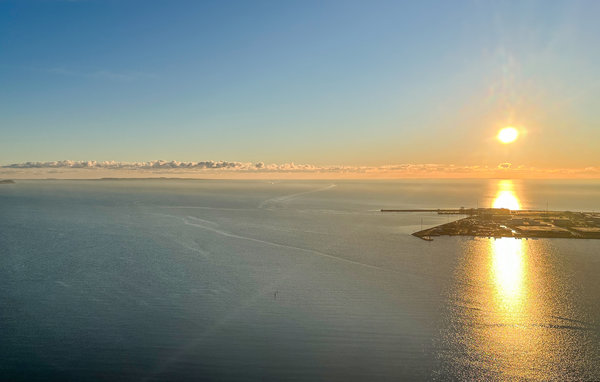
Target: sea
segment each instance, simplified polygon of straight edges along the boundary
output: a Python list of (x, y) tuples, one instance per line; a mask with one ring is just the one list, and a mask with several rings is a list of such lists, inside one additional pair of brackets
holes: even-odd
[(0, 186), (0, 380), (16, 381), (422, 381), (498, 380), (539, 381), (600, 380), (600, 240), (437, 237), (428, 242), (410, 235), (416, 231), (463, 217), (426, 212), (382, 213), (380, 209), (484, 207), (586, 211), (600, 211), (600, 181), (591, 180), (318, 180), (112, 180), (22, 180)]

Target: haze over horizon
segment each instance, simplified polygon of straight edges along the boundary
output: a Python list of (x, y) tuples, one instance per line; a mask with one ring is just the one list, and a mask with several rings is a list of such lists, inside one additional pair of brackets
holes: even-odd
[[(600, 178), (600, 120), (597, 102), (600, 97), (600, 50), (595, 40), (600, 33), (598, 18), (600, 3), (591, 1), (516, 2), (386, 2), (269, 2), (51, 1), (0, 1), (0, 85), (0, 177), (77, 177), (157, 175), (211, 177), (568, 177)], [(514, 125), (519, 139), (503, 143), (496, 139), (499, 129)]]

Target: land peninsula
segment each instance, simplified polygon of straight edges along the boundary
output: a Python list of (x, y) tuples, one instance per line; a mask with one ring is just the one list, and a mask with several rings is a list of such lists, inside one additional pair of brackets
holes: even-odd
[(424, 209), (400, 210), (382, 209), (381, 212), (436, 212), (440, 214), (451, 214), (468, 215), (463, 218), (455, 221), (415, 232), (413, 235), (424, 240), (430, 241), (434, 236), (462, 236), (483, 237), (546, 238), (600, 239), (600, 213), (592, 212), (552, 211), (530, 210), (511, 210), (503, 208), (462, 208), (458, 209)]

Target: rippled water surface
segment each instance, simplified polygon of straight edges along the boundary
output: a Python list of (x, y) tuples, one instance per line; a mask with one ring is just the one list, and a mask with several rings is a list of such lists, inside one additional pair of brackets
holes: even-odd
[(19, 181), (13, 185), (0, 185), (0, 375), (9, 380), (249, 380), (330, 380), (351, 381), (400, 380), (600, 380), (600, 240), (539, 239), (529, 240), (445, 237), (426, 242), (409, 235), (422, 227), (440, 224), (456, 217), (428, 213), (382, 214), (379, 208), (469, 207), (486, 206), (567, 210), (600, 210), (600, 183), (596, 181), (333, 181), (306, 182), (142, 180), (106, 181)]

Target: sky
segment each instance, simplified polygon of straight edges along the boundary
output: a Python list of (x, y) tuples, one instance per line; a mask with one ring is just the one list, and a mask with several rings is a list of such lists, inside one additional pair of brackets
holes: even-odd
[[(0, 0), (0, 177), (64, 170), (86, 177), (86, 170), (108, 172), (146, 170), (224, 173), (300, 172), (304, 174), (386, 174), (392, 176), (496, 176), (506, 173), (522, 176), (600, 176), (600, 1), (266, 1)], [(495, 138), (499, 129), (510, 125), (520, 130), (518, 140), (504, 145)]]

